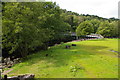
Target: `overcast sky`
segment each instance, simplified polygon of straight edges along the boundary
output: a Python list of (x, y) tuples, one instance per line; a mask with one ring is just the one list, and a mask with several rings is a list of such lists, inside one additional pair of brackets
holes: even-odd
[(110, 18), (113, 17), (118, 18), (118, 4), (119, 0), (46, 0), (49, 1), (55, 2), (63, 9), (67, 9), (65, 10), (76, 12), (80, 14), (86, 14), (95, 15), (106, 18)]

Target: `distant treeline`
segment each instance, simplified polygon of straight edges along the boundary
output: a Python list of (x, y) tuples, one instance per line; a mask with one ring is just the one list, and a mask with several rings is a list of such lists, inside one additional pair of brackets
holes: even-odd
[(86, 35), (93, 33), (95, 33), (103, 35), (105, 37), (117, 37), (118, 35), (117, 23), (118, 19), (112, 18), (108, 19), (92, 15), (88, 15), (80, 14), (62, 9), (55, 3), (49, 2), (3, 2), (2, 5), (2, 33), (3, 31), (2, 38), (2, 45), (3, 55), (4, 57), (8, 55), (8, 56), (12, 55), (16, 56), (25, 57), (32, 52), (33, 52), (36, 50), (40, 50), (47, 49), (47, 47), (56, 43), (59, 43), (63, 41), (69, 41), (74, 39), (69, 35), (63, 35), (65, 34), (69, 34), (73, 32), (77, 32), (77, 36)]

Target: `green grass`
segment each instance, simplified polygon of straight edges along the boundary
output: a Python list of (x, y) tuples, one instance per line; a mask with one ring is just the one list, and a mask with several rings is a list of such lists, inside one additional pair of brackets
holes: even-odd
[[(29, 55), (28, 58), (21, 63), (17, 64), (11, 68), (15, 69), (8, 74), (10, 76), (21, 74), (31, 73), (35, 74), (35, 78), (118, 78), (118, 54), (114, 52), (109, 51), (112, 50), (118, 51), (118, 40), (116, 39), (101, 39), (99, 40), (92, 40), (73, 42), (65, 43), (61, 45), (54, 46), (49, 49), (48, 50), (39, 52), (35, 54)], [(74, 44), (72, 43), (77, 44), (77, 46), (73, 46), (69, 49), (65, 49), (65, 45), (69, 45)], [(49, 54), (50, 55), (46, 57), (45, 54)]]

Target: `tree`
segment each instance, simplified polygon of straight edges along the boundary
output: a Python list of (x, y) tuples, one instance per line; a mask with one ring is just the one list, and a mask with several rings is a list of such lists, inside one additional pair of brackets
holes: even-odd
[(34, 49), (34, 47), (39, 46), (43, 44), (43, 42), (47, 40), (47, 37), (45, 36), (46, 30), (41, 28), (40, 26), (39, 28), (39, 24), (41, 24), (42, 20), (41, 22), (37, 22), (39, 21), (38, 18), (38, 12), (34, 13), (33, 11), (37, 9), (34, 8), (38, 7), (39, 11), (39, 12), (43, 10), (40, 8), (44, 5), (41, 5), (44, 3), (35, 4), (37, 3), (6, 3), (4, 7), (3, 18), (3, 48), (9, 48), (9, 53), (11, 53), (12, 55), (13, 52), (18, 51), (18, 53), (20, 53), (22, 57), (25, 57), (28, 53), (29, 50)]
[[(3, 43), (2, 49), (5, 51), (7, 51), (7, 53), (16, 55), (20, 55), (23, 57), (27, 56), (28, 55), (30, 51), (34, 51), (37, 47), (45, 47), (46, 50), (47, 48), (48, 42), (54, 40), (61, 40), (65, 39), (65, 33), (74, 32), (75, 32), (76, 29), (76, 32), (78, 36), (82, 35), (86, 35), (92, 33), (96, 33), (102, 34), (105, 36), (116, 36), (118, 35), (117, 31), (116, 18), (114, 22), (114, 19), (109, 22), (105, 19), (97, 16), (91, 15), (80, 15), (74, 12), (60, 9), (60, 8), (56, 3), (48, 2), (38, 2), (40, 3), (32, 2), (33, 3), (29, 2), (14, 2), (8, 3), (10, 2), (5, 2), (1, 4), (3, 4), (3, 8), (2, 13), (3, 11), (2, 18), (2, 33), (3, 31), (2, 38), (2, 45)], [(103, 21), (107, 21), (108, 22), (103, 22)], [(100, 23), (101, 21), (101, 25)]]
[(92, 19), (91, 21), (90, 19), (90, 23), (94, 26), (91, 26), (94, 28), (94, 32), (92, 33), (96, 33), (98, 28), (99, 28), (100, 22), (100, 21), (96, 19)]
[(114, 20), (116, 21), (114, 21), (110, 23), (111, 27), (113, 27), (112, 37), (118, 37), (119, 33), (117, 32), (119, 31), (118, 28), (118, 21)]
[(3, 45), (3, 49), (7, 49), (10, 54), (15, 53), (15, 55), (19, 54), (20, 55), (23, 57), (24, 57), (28, 55), (29, 51), (33, 50), (37, 47), (40, 46), (44, 47), (48, 46), (45, 43), (53, 39), (60, 38), (62, 38), (63, 34), (68, 30), (69, 25), (63, 21), (61, 17), (60, 18), (61, 11), (59, 7), (59, 6), (56, 5), (56, 3), (49, 2), (45, 2), (35, 3), (36, 2), (30, 3), (31, 2), (24, 3), (20, 3), (16, 2), (16, 3), (13, 2), (9, 3), (7, 1), (3, 7), (4, 10), (3, 15), (3, 39), (2, 41)]
[(100, 34), (104, 36), (105, 37), (113, 37), (115, 34), (115, 26), (111, 23), (110, 23), (107, 21), (103, 22), (101, 22), (100, 27), (98, 29), (97, 34)]
[(94, 32), (93, 25), (89, 22), (91, 21), (86, 21), (84, 22), (83, 22), (77, 27), (76, 32), (77, 36), (86, 35), (90, 34)]

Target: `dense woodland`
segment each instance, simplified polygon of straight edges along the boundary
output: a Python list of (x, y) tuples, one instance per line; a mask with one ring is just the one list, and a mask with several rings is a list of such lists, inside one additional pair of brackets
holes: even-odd
[(2, 37), (2, 41), (3, 47), (2, 45), (3, 54), (4, 58), (5, 56), (7, 57), (12, 55), (21, 57), (25, 57), (35, 51), (40, 50), (46, 50), (48, 46), (52, 45), (59, 42), (59, 43), (62, 42), (72, 40), (71, 36), (69, 35), (63, 35), (65, 34), (69, 34), (73, 32), (76, 32), (77, 36), (81, 36), (86, 35), (93, 33), (101, 34), (102, 36), (107, 37), (117, 37), (118, 35), (118, 30), (117, 23), (118, 19), (112, 18), (108, 19), (96, 16), (97, 15), (92, 15), (86, 14), (88, 15), (81, 14), (75, 13), (77, 12), (68, 11), (64, 9), (61, 9), (56, 3), (50, 2), (7, 2), (3, 2), (2, 5), (3, 5), (2, 14), (2, 30), (3, 34)]

